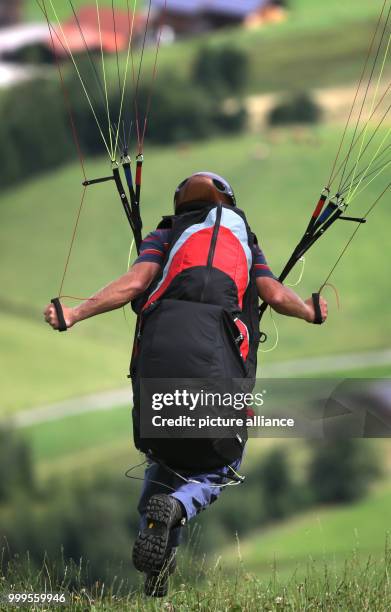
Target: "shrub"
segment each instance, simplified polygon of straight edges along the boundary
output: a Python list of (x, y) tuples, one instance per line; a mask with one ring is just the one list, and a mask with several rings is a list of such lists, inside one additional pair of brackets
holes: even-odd
[(5, 502), (18, 490), (31, 493), (35, 487), (35, 482), (30, 447), (23, 439), (19, 437), (10, 429), (2, 429), (0, 432), (0, 502)]
[[(94, 71), (88, 56), (78, 58), (78, 69), (94, 110), (94, 114), (81, 84), (79, 77), (73, 68), (71, 70), (66, 81), (66, 87), (69, 97), (70, 105), (80, 144), (84, 154), (96, 155), (103, 154), (105, 150), (98, 123), (105, 137), (107, 143), (109, 143), (109, 135), (107, 105), (105, 94), (98, 72)], [(108, 92), (108, 101), (111, 121), (114, 125), (119, 115), (120, 95), (117, 89)], [(112, 125), (114, 132), (116, 126)], [(69, 120), (67, 116), (68, 125)]]
[(21, 558), (28, 552), (30, 563), (34, 567), (39, 569), (47, 556), (51, 561), (59, 563), (61, 559), (67, 564), (72, 560), (77, 566), (82, 558), (88, 565), (88, 575), (86, 579), (90, 585), (99, 580), (113, 580), (115, 576), (136, 578), (135, 572), (132, 568), (129, 555), (130, 544), (137, 530), (138, 520), (136, 508), (137, 497), (120, 481), (101, 476), (88, 481), (76, 480), (69, 482), (59, 478), (56, 484), (44, 489), (39, 496), (32, 497), (23, 489), (8, 502), (5, 512), (0, 513), (0, 541), (8, 543), (3, 553), (4, 560), (9, 561), (15, 554)]
[(37, 80), (21, 84), (7, 91), (2, 101), (2, 113), (6, 119), (0, 131), (2, 157), (6, 157), (11, 150), (11, 161), (2, 166), (2, 184), (7, 185), (18, 180), (23, 181), (28, 177), (57, 166), (70, 158), (73, 150), (65, 115), (64, 105), (57, 87), (49, 80)]
[(231, 46), (214, 47), (210, 46), (201, 48), (195, 60), (192, 73), (193, 81), (202, 87), (209, 95), (213, 95), (221, 98), (227, 95), (235, 97), (243, 92), (248, 82), (249, 76), (249, 62), (248, 55), (239, 49)]
[(321, 109), (317, 103), (313, 100), (309, 94), (301, 93), (280, 102), (270, 111), (268, 118), (268, 123), (273, 126), (282, 125), (293, 124), (295, 123), (306, 124), (316, 123), (320, 121), (322, 114)]
[(380, 471), (377, 458), (368, 440), (350, 439), (342, 440), (318, 441), (313, 450), (313, 455), (309, 466), (308, 483), (313, 493), (316, 502), (325, 503), (351, 502), (363, 497), (367, 492), (372, 481), (379, 475)]
[[(0, 168), (2, 186), (7, 186), (60, 165), (70, 159), (76, 158), (67, 108), (61, 87), (56, 80), (40, 79), (14, 87), (3, 94), (1, 102), (2, 115), (5, 119), (0, 126)], [(243, 129), (246, 119), (246, 111), (241, 106), (232, 112), (225, 111), (222, 100), (225, 95), (239, 92), (245, 84), (244, 56), (233, 48), (222, 49), (217, 52), (213, 51), (214, 62), (218, 65), (219, 84), (216, 90), (208, 85), (212, 80), (212, 73), (209, 74), (208, 51), (204, 59), (200, 59), (199, 79), (195, 84), (171, 73), (161, 74), (154, 91), (146, 136), (148, 141), (164, 144), (208, 137), (216, 133), (233, 132)], [(88, 58), (80, 58), (77, 63), (96, 116), (96, 120), (77, 75), (73, 69), (68, 73), (64, 68), (63, 73), (81, 148), (85, 155), (97, 155), (105, 152), (97, 120), (108, 143), (109, 132), (105, 93)], [(115, 133), (121, 103), (121, 94), (117, 88), (108, 92), (112, 127)], [(140, 86), (138, 98), (140, 129), (143, 130), (145, 112), (149, 105), (150, 87)], [(134, 135), (134, 113), (132, 92), (125, 97), (124, 112), (128, 113), (127, 124), (132, 119)], [(201, 65), (206, 57), (207, 73), (201, 70)]]
[[(22, 172), (22, 161), (18, 145), (14, 141), (10, 140), (9, 130), (6, 121), (0, 121), (0, 180), (2, 187), (5, 187), (20, 180), (23, 175)], [(5, 116), (5, 109), (1, 109), (2, 116)]]
[[(162, 78), (160, 84), (154, 95), (148, 122), (147, 138), (150, 142), (165, 143), (175, 142), (193, 139), (204, 138), (216, 131), (213, 122), (214, 105), (208, 97), (198, 88), (190, 87), (188, 83), (173, 75), (166, 74)], [(149, 93), (147, 88), (140, 90), (139, 103), (142, 114), (145, 110)]]
[[(174, 75), (168, 73), (163, 74), (153, 97), (146, 135), (146, 139), (150, 142), (162, 144), (207, 138), (216, 134), (240, 131), (245, 124), (247, 115), (245, 110), (240, 106), (229, 113), (225, 108), (221, 100), (205, 94), (204, 90)], [(148, 88), (141, 88), (139, 94), (140, 119), (143, 121), (145, 109), (147, 108), (149, 92)]]
[(261, 475), (261, 484), (266, 513), (269, 519), (277, 519), (286, 516), (292, 509), (292, 497), (293, 485), (287, 457), (286, 453), (283, 449), (277, 448), (271, 451), (266, 457), (262, 466)]

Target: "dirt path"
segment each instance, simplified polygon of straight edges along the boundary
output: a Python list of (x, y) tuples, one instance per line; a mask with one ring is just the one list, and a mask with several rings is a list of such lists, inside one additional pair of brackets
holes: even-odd
[[(75, 398), (54, 404), (39, 407), (18, 413), (12, 417), (12, 424), (20, 428), (52, 421), (60, 420), (66, 417), (93, 412), (110, 410), (120, 406), (130, 406), (132, 399), (131, 391), (130, 387)], [(296, 376), (320, 373), (331, 373), (349, 370), (358, 370), (368, 367), (384, 366), (391, 365), (391, 349), (381, 351), (303, 359), (292, 361), (287, 361), (267, 366), (260, 367), (259, 374), (263, 378), (283, 378), (292, 375)]]
[[(344, 124), (349, 114), (356, 92), (356, 86), (343, 87), (313, 90), (312, 94), (315, 100), (323, 110), (324, 114), (324, 121)], [(284, 94), (266, 94), (264, 95), (256, 95), (248, 97), (246, 104), (250, 119), (250, 129), (257, 130), (267, 127), (267, 118), (270, 111), (280, 99), (284, 99)], [(361, 121), (365, 121), (371, 115), (370, 111), (376, 91), (376, 86), (370, 88)], [(380, 122), (387, 108), (387, 99), (384, 103), (380, 104), (378, 111), (374, 113), (373, 118), (374, 125)], [(363, 92), (358, 97), (356, 105), (359, 113), (363, 98)], [(383, 93), (384, 87), (377, 94), (375, 108)], [(383, 122), (386, 127), (391, 124), (391, 115)], [(353, 126), (355, 117), (353, 114), (352, 121)]]

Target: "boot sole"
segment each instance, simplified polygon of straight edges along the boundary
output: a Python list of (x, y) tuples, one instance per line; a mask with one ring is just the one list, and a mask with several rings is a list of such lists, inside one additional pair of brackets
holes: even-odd
[(146, 512), (147, 520), (147, 526), (138, 536), (135, 542), (133, 550), (133, 562), (136, 569), (142, 572), (157, 572), (161, 571), (165, 563), (170, 531), (173, 519), (173, 508), (166, 500), (156, 495), (149, 501)]

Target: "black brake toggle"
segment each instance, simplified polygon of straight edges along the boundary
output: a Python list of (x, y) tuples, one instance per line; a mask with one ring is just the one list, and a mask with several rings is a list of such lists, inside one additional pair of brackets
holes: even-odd
[(58, 331), (61, 332), (66, 332), (68, 328), (65, 319), (61, 303), (59, 298), (53, 298), (51, 301), (55, 308), (59, 324), (59, 327)]
[(320, 293), (313, 293), (312, 296), (315, 312), (315, 319), (313, 323), (317, 325), (322, 325), (324, 322), (321, 309), (320, 302)]

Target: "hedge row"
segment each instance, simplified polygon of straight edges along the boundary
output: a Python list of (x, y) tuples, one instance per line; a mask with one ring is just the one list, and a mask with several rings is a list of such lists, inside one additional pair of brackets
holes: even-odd
[[(240, 103), (232, 114), (225, 111), (223, 102), (227, 95), (239, 98), (247, 78), (247, 57), (242, 52), (231, 49), (207, 49), (201, 50), (194, 64), (190, 81), (171, 73), (160, 73), (153, 96), (146, 140), (154, 143), (165, 144), (210, 137), (215, 134), (239, 131), (245, 126), (246, 114)], [(0, 101), (0, 112), (3, 119), (0, 123), (0, 177), (2, 186), (10, 185), (66, 162), (75, 156), (68, 114), (61, 87), (54, 79), (39, 79), (17, 86), (4, 93)], [(63, 69), (67, 75), (66, 86), (84, 155), (97, 155), (105, 152), (100, 134), (87, 99), (76, 74), (71, 70)], [(87, 58), (80, 58), (79, 65), (98, 119), (108, 137), (106, 101)], [(121, 103), (120, 91), (114, 90), (109, 93), (109, 105), (112, 118), (118, 117)], [(137, 104), (142, 118), (148, 105), (149, 87), (140, 86)], [(134, 119), (134, 105), (130, 95), (125, 101), (125, 113), (129, 122)]]

